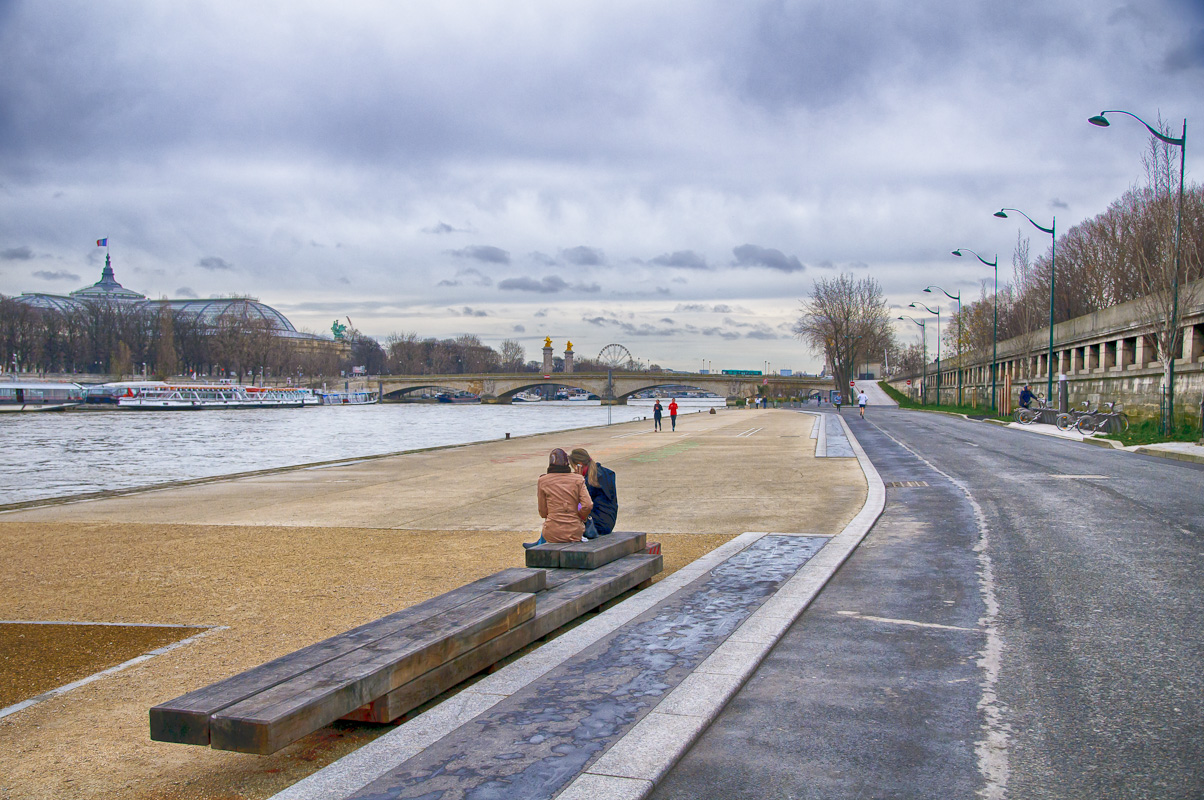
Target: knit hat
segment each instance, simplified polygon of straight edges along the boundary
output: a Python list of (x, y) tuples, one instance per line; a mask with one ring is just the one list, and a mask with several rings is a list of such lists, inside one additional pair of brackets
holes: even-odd
[(587, 464), (591, 462), (592, 458), (586, 450), (582, 448), (574, 448), (569, 455), (569, 460), (575, 464)]
[(565, 467), (569, 466), (569, 457), (563, 449), (557, 448), (552, 450), (549, 456), (549, 466), (561, 466)]

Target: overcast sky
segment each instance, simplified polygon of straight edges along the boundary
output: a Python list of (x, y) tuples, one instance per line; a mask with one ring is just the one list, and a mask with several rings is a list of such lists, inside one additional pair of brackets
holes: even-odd
[[(1204, 4), (1201, 0), (875, 1), (549, 2), (77, 2), (0, 0), (0, 293), (67, 292), (97, 281), (104, 254), (94, 240), (107, 236), (119, 282), (155, 298), (251, 294), (313, 332), (347, 316), (366, 334), (477, 335), (490, 344), (517, 337), (535, 360), (545, 334), (588, 357), (615, 341), (643, 360), (674, 368), (817, 369), (821, 360), (789, 333), (814, 280), (845, 272), (876, 277), (892, 304), (907, 305), (931, 282), (976, 298), (989, 268), (949, 255), (959, 245), (1000, 257), (1005, 280), (1018, 231), (1032, 232), (1034, 253), (1047, 247), (1048, 236), (991, 213), (1010, 205), (1062, 230), (1098, 213), (1140, 177), (1144, 128), (1122, 116), (1106, 131), (1086, 124), (1090, 115), (1114, 107), (1204, 132)], [(1188, 155), (1188, 178), (1198, 180), (1204, 136)], [(917, 340), (918, 328), (906, 322), (903, 341)]]

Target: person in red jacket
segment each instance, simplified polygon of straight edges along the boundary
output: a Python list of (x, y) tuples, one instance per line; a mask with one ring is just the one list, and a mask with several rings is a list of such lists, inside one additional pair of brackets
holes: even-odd
[(668, 407), (671, 423), (671, 430), (675, 431), (676, 420), (678, 409), (678, 405), (676, 402), (675, 398), (672, 398)]

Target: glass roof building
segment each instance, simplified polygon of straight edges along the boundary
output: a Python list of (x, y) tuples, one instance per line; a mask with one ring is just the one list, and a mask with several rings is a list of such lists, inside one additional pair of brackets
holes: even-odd
[(52, 309), (65, 313), (82, 310), (90, 302), (107, 302), (130, 303), (154, 311), (165, 305), (177, 316), (192, 317), (205, 326), (216, 326), (221, 318), (228, 315), (264, 321), (275, 334), (285, 338), (330, 341), (328, 337), (299, 332), (283, 314), (272, 307), (258, 301), (244, 298), (181, 299), (151, 300), (144, 295), (124, 287), (116, 281), (108, 254), (99, 282), (72, 292), (67, 296), (39, 293), (25, 293), (13, 299), (31, 307)]

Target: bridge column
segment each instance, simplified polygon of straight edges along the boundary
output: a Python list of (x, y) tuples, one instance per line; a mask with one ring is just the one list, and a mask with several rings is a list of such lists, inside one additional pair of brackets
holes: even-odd
[(551, 374), (553, 371), (553, 350), (549, 343), (543, 349), (543, 374)]
[(574, 365), (574, 352), (570, 349), (566, 349), (564, 356), (564, 373), (572, 373)]

